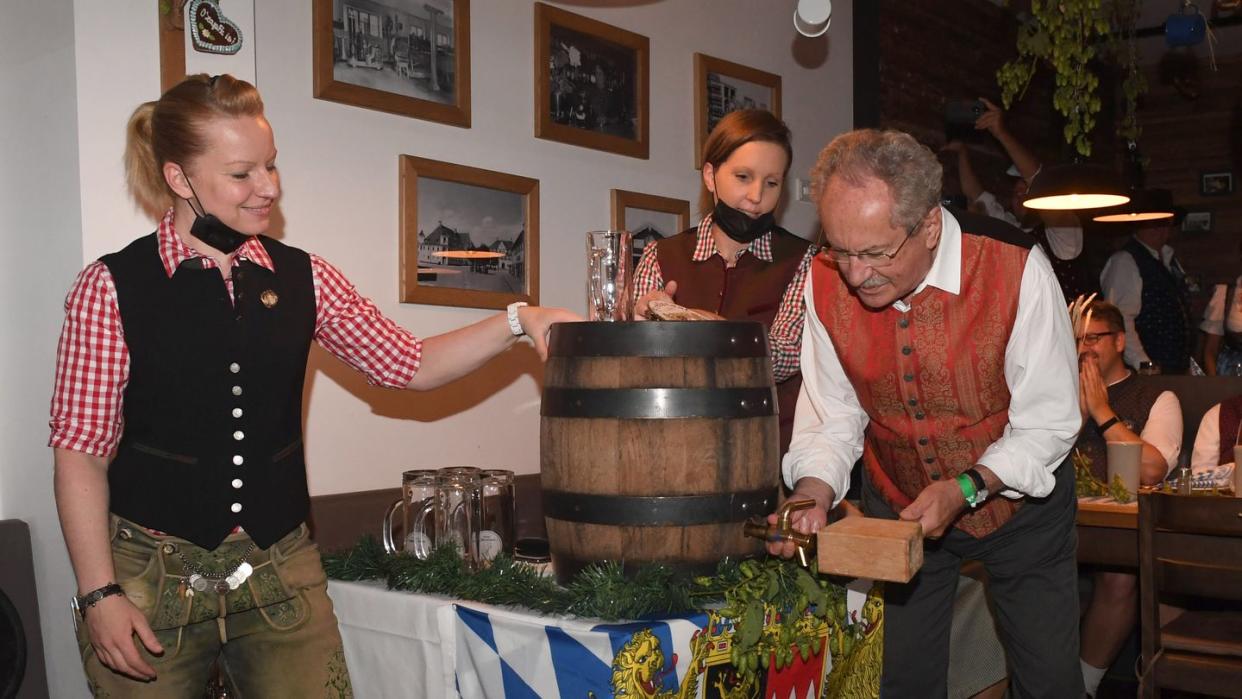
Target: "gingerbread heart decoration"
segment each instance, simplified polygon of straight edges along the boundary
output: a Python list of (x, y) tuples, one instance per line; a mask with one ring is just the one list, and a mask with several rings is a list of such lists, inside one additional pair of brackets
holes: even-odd
[(191, 20), (192, 42), (195, 50), (206, 53), (227, 54), (235, 54), (240, 50), (242, 43), (242, 33), (239, 27), (222, 13), (217, 0), (193, 0), (190, 5), (189, 15)]

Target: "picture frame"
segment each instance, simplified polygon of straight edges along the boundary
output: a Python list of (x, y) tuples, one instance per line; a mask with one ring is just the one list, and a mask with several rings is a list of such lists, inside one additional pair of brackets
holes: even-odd
[(1234, 178), (1231, 171), (1214, 171), (1212, 172), (1202, 172), (1200, 180), (1200, 195), (1205, 197), (1212, 196), (1227, 196), (1233, 194), (1235, 190)]
[(516, 300), (538, 305), (539, 255), (539, 180), (403, 154), (399, 158), (400, 208), (400, 302), (502, 310)]
[(166, 3), (162, 2), (157, 4), (158, 20), (158, 38), (160, 73), (160, 90), (162, 94), (186, 78), (186, 71), (184, 6), (189, 0), (171, 0)]
[(628, 230), (632, 233), (633, 262), (636, 267), (646, 246), (686, 230), (690, 224), (690, 202), (685, 200), (612, 188), (610, 224), (613, 230)]
[(782, 118), (781, 95), (781, 76), (737, 63), (700, 53), (694, 53), (694, 109), (695, 131), (694, 168), (701, 168), (703, 157), (703, 146), (712, 129), (725, 114), (739, 108), (756, 108), (767, 109), (778, 118)]
[(538, 2), (534, 6), (534, 81), (535, 137), (642, 159), (649, 159), (649, 55), (649, 40), (646, 36)]
[(1181, 229), (1182, 233), (1195, 234), (1211, 233), (1213, 226), (1213, 213), (1210, 211), (1191, 211), (1186, 214), (1181, 225)]
[(355, 4), (348, 0), (312, 0), (313, 92), (315, 98), (466, 128), (471, 124), (470, 0), (385, 0), (381, 6), (391, 11), (374, 12), (377, 3)]

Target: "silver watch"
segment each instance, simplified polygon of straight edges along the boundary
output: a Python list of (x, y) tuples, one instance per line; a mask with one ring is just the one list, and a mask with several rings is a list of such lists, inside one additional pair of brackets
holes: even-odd
[(519, 301), (511, 303), (507, 307), (507, 319), (509, 327), (513, 335), (518, 336), (522, 336), (527, 334), (521, 324), (518, 314), (518, 309), (528, 305), (528, 303)]

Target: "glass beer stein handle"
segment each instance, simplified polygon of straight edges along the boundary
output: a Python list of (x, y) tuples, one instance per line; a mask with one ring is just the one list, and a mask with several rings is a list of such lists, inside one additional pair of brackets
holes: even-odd
[(434, 532), (428, 532), (426, 523), (429, 515), (434, 511), (436, 499), (432, 498), (425, 501), (419, 511), (414, 517), (412, 523), (414, 548), (413, 552), (416, 557), (422, 560), (426, 559), (431, 555)]
[(404, 501), (403, 498), (399, 498), (389, 506), (383, 518), (382, 529), (382, 540), (385, 551), (389, 554), (394, 554), (400, 552), (401, 548), (395, 545), (393, 534), (393, 518), (395, 514), (402, 506)]

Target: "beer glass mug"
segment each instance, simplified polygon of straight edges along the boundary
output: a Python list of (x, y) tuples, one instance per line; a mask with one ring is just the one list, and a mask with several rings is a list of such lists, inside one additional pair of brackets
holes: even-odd
[[(469, 570), (476, 570), (479, 559), (478, 550), (478, 534), (481, 524), (481, 487), (479, 475), (460, 469), (441, 469), (436, 476), (435, 496), (415, 517), (412, 525), (417, 543), (434, 541), (436, 546), (451, 545), (455, 547)], [(423, 560), (431, 554), (431, 547), (416, 547), (414, 554)], [(428, 519), (432, 519), (432, 529), (428, 529)]]
[(1109, 485), (1115, 477), (1119, 477), (1127, 490), (1133, 495), (1137, 495), (1140, 484), (1140, 477), (1142, 453), (1142, 442), (1122, 442), (1108, 441), (1106, 445), (1107, 451), (1107, 473)]
[(630, 232), (622, 230), (591, 231), (587, 235), (588, 272), (587, 286), (589, 321), (623, 321), (632, 319), (632, 237)]
[[(385, 514), (382, 529), (382, 538), (385, 551), (390, 554), (402, 551), (414, 553), (418, 547), (430, 551), (434, 545), (434, 541), (417, 542), (413, 526), (413, 521), (423, 508), (425, 504), (434, 498), (437, 472), (431, 469), (415, 469), (402, 472), (402, 497), (392, 503)], [(394, 518), (400, 509), (404, 540), (399, 548), (394, 538)]]
[(514, 554), (515, 526), (514, 472), (507, 470), (484, 470), (481, 475), (482, 501), (482, 525), (479, 535), (479, 553), (481, 561), (492, 561), (500, 552), (510, 556)]

